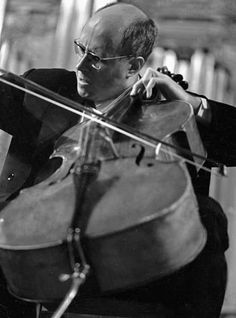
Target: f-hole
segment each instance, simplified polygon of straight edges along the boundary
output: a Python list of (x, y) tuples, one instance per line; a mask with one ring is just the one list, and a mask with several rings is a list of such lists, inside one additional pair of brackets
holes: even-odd
[[(140, 145), (139, 144), (140, 150), (137, 156), (135, 161), (136, 165), (138, 165), (139, 167), (141, 160), (142, 160), (144, 156), (145, 150), (144, 146)], [(137, 144), (133, 144), (132, 146), (133, 148), (137, 147)]]

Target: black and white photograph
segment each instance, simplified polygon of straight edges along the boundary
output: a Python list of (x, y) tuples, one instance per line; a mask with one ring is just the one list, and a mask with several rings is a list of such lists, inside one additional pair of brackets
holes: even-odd
[(236, 318), (236, 1), (229, 0), (0, 0), (0, 318)]

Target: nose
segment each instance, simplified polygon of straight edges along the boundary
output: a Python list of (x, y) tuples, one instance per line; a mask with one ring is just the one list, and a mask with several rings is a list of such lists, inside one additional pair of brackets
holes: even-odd
[(83, 69), (84, 68), (89, 66), (88, 63), (88, 58), (87, 60), (88, 55), (86, 52), (81, 59), (79, 61), (76, 66), (76, 69), (79, 70)]

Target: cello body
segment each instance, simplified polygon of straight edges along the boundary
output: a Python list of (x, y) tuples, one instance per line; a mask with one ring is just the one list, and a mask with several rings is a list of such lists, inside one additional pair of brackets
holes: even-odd
[[(175, 271), (192, 261), (204, 247), (206, 240), (206, 232), (200, 221), (197, 204), (188, 171), (184, 163), (174, 160), (170, 152), (162, 152), (158, 149), (144, 149), (137, 143), (123, 137), (119, 139), (115, 133), (112, 137), (120, 158), (115, 158), (105, 139), (95, 151), (101, 165), (95, 169), (83, 195), (83, 200), (78, 210), (76, 202), (80, 187), (76, 188), (73, 179), (73, 160), (78, 162), (78, 143), (74, 141), (74, 136), (80, 135), (80, 129), (74, 128), (69, 139), (69, 159), (62, 150), (68, 148), (68, 144), (59, 143), (59, 147), (50, 160), (61, 160), (62, 164), (45, 180), (38, 178), (35, 186), (22, 190), (18, 197), (12, 201), (2, 210), (0, 224), (0, 260), (11, 292), (18, 297), (37, 302), (58, 300), (64, 297), (72, 281), (63, 279), (63, 275), (72, 275), (74, 270), (71, 258), (75, 257), (77, 246), (73, 254), (68, 247), (68, 233), (75, 211), (80, 218), (81, 232), (81, 244), (99, 287), (103, 293), (114, 292), (145, 284)], [(135, 128), (146, 133), (150, 131), (161, 140), (170, 140), (180, 131), (184, 132), (193, 152), (203, 153), (204, 149), (199, 141), (193, 138), (195, 125), (191, 107), (187, 103), (176, 102), (162, 103), (142, 109), (142, 117), (132, 123)], [(164, 111), (168, 118), (164, 121)], [(182, 110), (178, 111), (181, 103)], [(78, 179), (83, 178), (78, 174)]]

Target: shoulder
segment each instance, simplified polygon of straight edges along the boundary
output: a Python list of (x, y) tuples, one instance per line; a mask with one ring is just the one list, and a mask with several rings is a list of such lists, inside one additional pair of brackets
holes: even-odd
[[(22, 76), (26, 79), (32, 81), (44, 88), (57, 94), (77, 102), (81, 102), (82, 98), (78, 94), (77, 90), (77, 86), (76, 73), (74, 72), (63, 69), (32, 69), (26, 72)], [(54, 105), (52, 106), (48, 101), (40, 99), (28, 93), (27, 92), (24, 96), (23, 104), (25, 109), (35, 117), (41, 120), (44, 115), (45, 111), (54, 113), (56, 119), (56, 114), (59, 114), (60, 118), (64, 118), (69, 116), (69, 120), (71, 119), (71, 115), (66, 116), (67, 112), (65, 110), (63, 111)], [(26, 82), (25, 86), (30, 90), (32, 90), (32, 85)], [(37, 86), (32, 91), (37, 90)], [(42, 94), (44, 94), (43, 91), (42, 89)], [(49, 93), (49, 97), (51, 96)], [(51, 97), (53, 99), (55, 98)]]
[(52, 69), (40, 68), (42, 69), (31, 69), (24, 73), (23, 77), (35, 82), (40, 85), (52, 90), (56, 90), (58, 87), (63, 86), (75, 86), (76, 84), (76, 73), (72, 71), (69, 71), (65, 69), (56, 68)]

